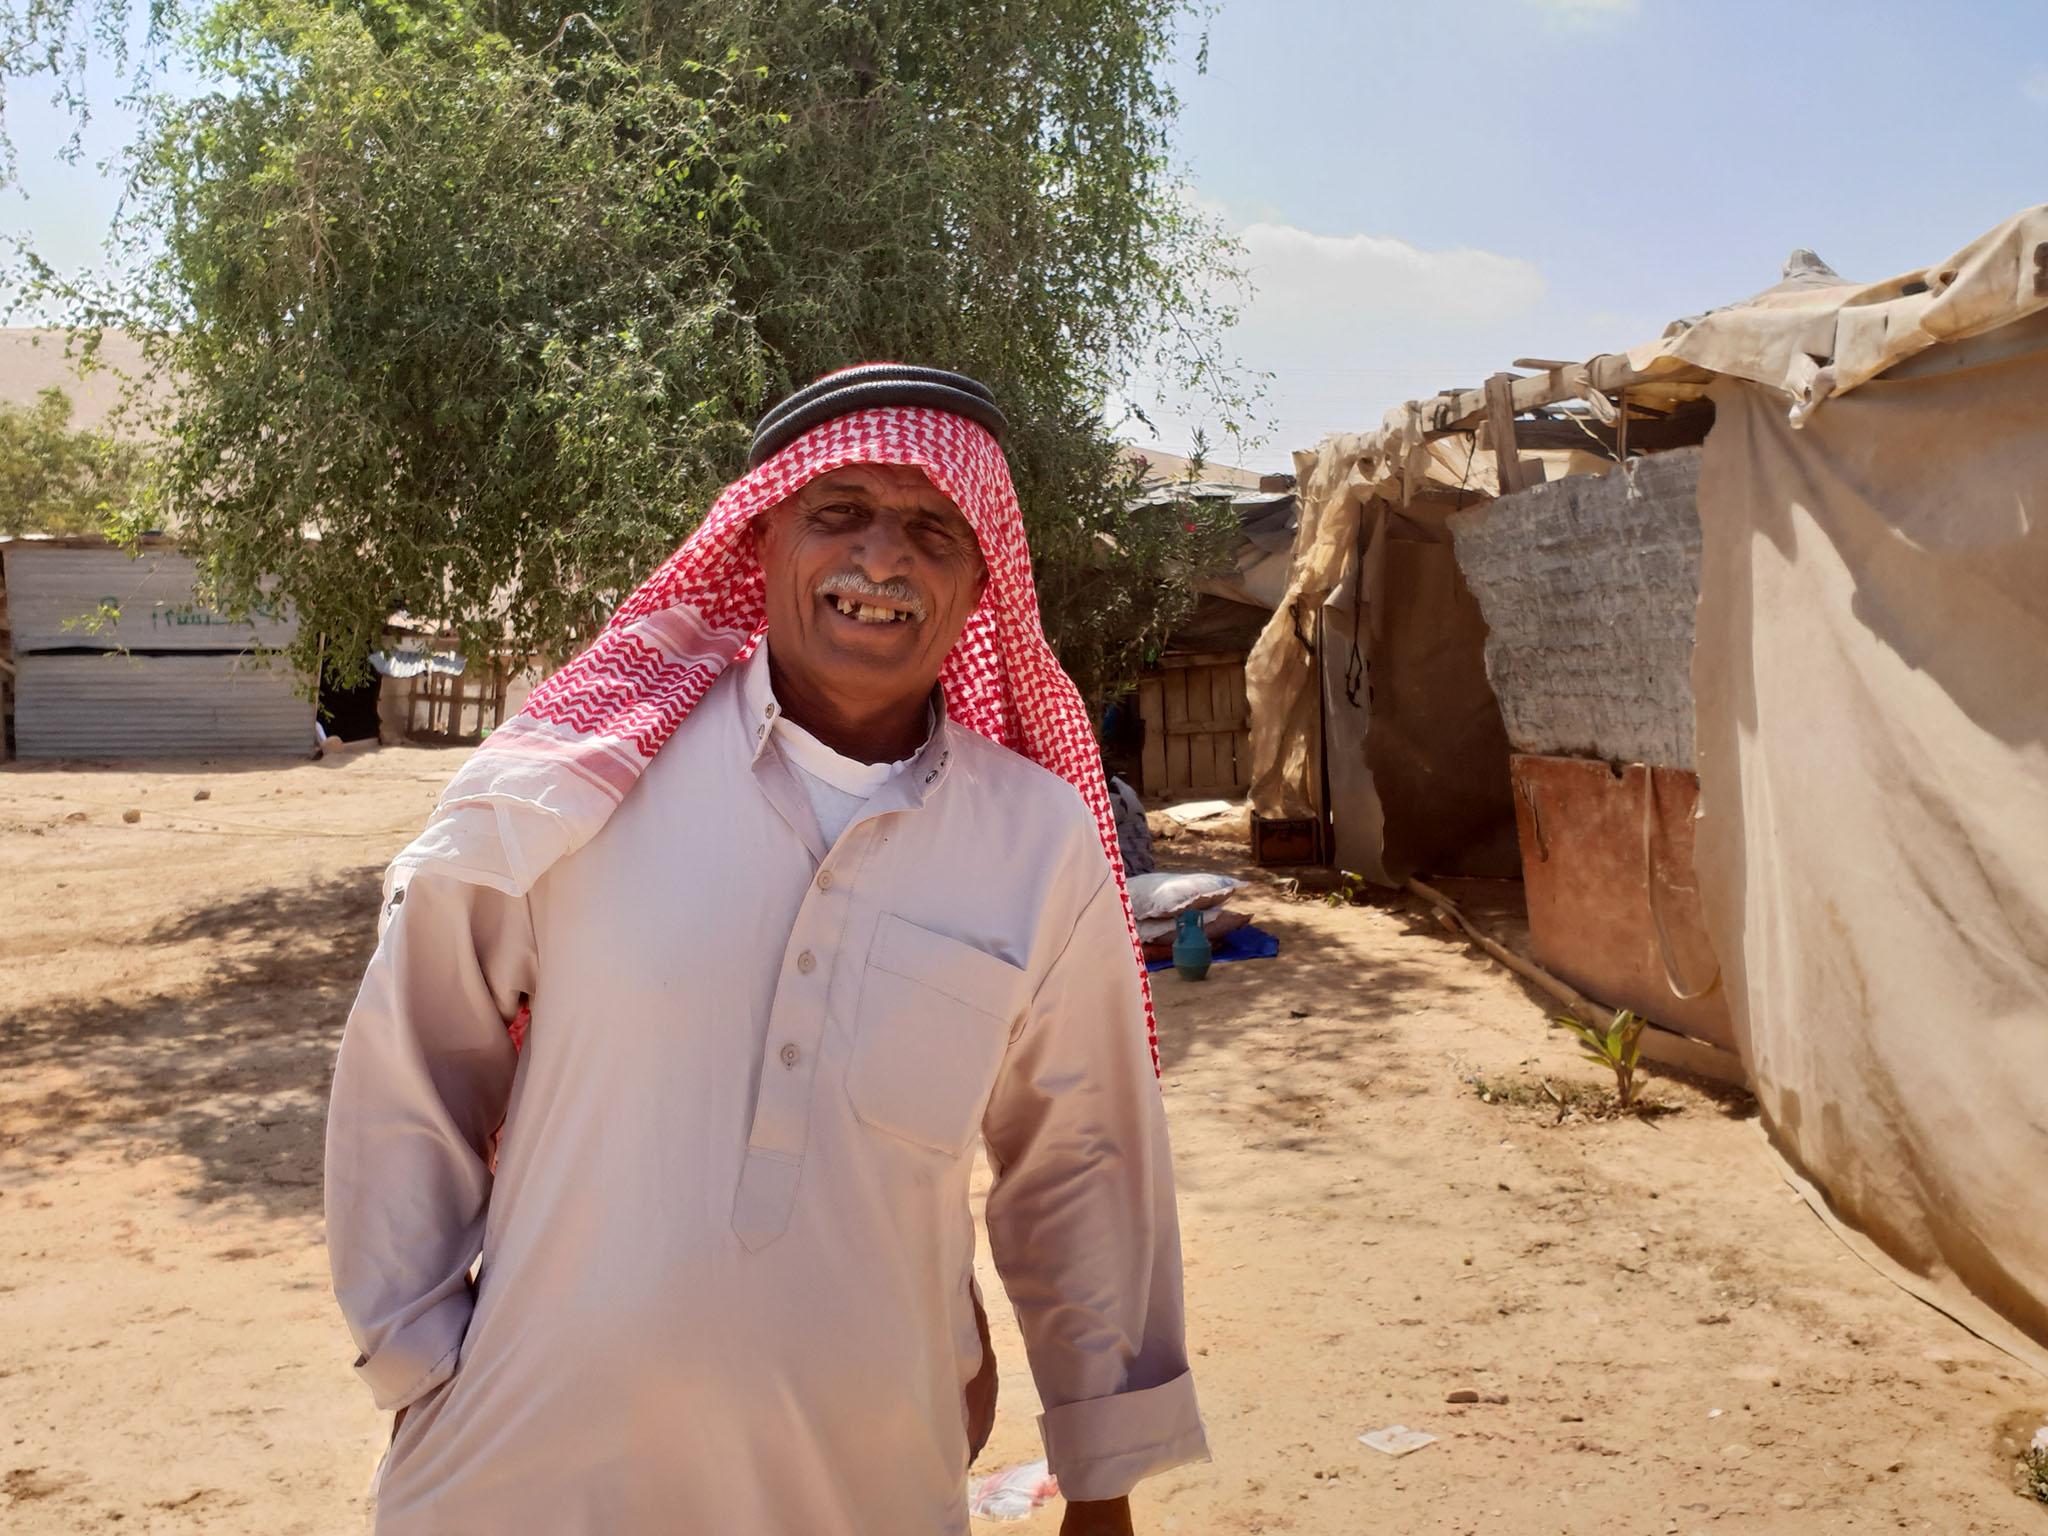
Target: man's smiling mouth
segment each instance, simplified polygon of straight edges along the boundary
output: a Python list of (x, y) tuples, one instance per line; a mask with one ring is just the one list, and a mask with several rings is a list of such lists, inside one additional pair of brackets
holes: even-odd
[(843, 571), (827, 577), (818, 584), (817, 593), (835, 612), (854, 622), (878, 627), (901, 623), (916, 623), (925, 616), (923, 600), (907, 580), (895, 577), (885, 582), (876, 582), (855, 571)]
[(861, 600), (836, 592), (827, 592), (823, 597), (839, 613), (858, 622), (878, 625), (902, 622), (915, 622), (915, 616), (908, 610)]

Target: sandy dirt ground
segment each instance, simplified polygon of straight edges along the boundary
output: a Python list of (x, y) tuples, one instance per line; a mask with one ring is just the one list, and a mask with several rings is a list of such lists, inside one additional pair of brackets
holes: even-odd
[[(1138, 1513), (1143, 1531), (1541, 1535), (1549, 1533), (2048, 1533), (2048, 1511), (2014, 1494), (2010, 1437), (2048, 1415), (2048, 1384), (1882, 1280), (1842, 1248), (1773, 1172), (1746, 1103), (1659, 1078), (1650, 1091), (1670, 1112), (1653, 1119), (1557, 1119), (1534, 1084), (1597, 1086), (1524, 987), (1404, 903), (1335, 908), (1263, 887), (1243, 902), (1282, 942), (1280, 959), (1217, 967), (1202, 984), (1159, 978), (1159, 1019), (1184, 1218), (1191, 1348), (1216, 1459), (1145, 1485)], [(379, 874), (459, 760), (455, 751), (392, 750), (322, 763), (0, 771), (0, 1531), (353, 1533), (384, 1425), (349, 1369), (352, 1351), (328, 1293), (320, 1217), (320, 1144), (330, 1058), (371, 940)], [(985, 1468), (1036, 1456), (1035, 1401), (1014, 1328), (996, 1305), (1004, 1404)], [(1187, 835), (1161, 847), (1170, 865), (1235, 868), (1242, 844)], [(1439, 1437), (1403, 1460), (1379, 1456), (1356, 1437), (1394, 1423)], [(1483, 1103), (1472, 1077), (1512, 1086), (1537, 1103)], [(1511, 902), (1477, 888), (1464, 893), (1511, 933)], [(1057, 1505), (1008, 1530), (1053, 1532)]]

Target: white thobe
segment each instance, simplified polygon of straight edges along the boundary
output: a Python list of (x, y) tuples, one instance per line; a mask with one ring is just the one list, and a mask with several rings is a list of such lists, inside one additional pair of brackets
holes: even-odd
[[(981, 1363), (969, 1292), (974, 1236), (967, 1190), (977, 1129), (996, 1172), (986, 1214), (994, 1261), (1016, 1310), (1040, 1397), (1047, 1453), (1069, 1499), (1114, 1498), (1147, 1475), (1207, 1454), (1183, 1346), (1181, 1274), (1169, 1152), (1122, 911), (1091, 817), (1070, 785), (942, 717), (928, 745), (828, 842), (773, 736), (778, 712), (759, 656), (715, 684), (596, 837), (517, 898), (428, 871), (401, 889), (343, 1037), (328, 1131), (327, 1230), (337, 1292), (380, 1407), (411, 1406), (380, 1473), (378, 1529), (390, 1536), (675, 1532), (746, 1536), (907, 1536), (966, 1532), (964, 1387)], [(533, 1014), (516, 1058), (503, 1023), (526, 995)]]

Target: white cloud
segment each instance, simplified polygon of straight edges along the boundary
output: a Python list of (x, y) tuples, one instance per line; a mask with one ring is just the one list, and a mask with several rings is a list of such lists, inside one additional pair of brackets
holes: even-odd
[(1583, 28), (1617, 23), (1635, 15), (1639, 8), (1639, 0), (1527, 0), (1537, 9), (1546, 14), (1553, 24)]
[(2023, 82), (2022, 89), (2028, 99), (2039, 104), (2048, 105), (2048, 68), (2040, 68), (2033, 71)]
[[(1419, 306), (1438, 321), (1456, 324), (1486, 323), (1526, 309), (1543, 295), (1544, 279), (1532, 264), (1519, 258), (1469, 248), (1430, 253), (1398, 238), (1365, 234), (1325, 236), (1284, 224), (1254, 223), (1240, 234), (1268, 313), (1293, 317), (1305, 333), (1327, 321), (1329, 306), (1346, 302), (1406, 311)], [(1382, 292), (1398, 304), (1385, 305)]]
[(1545, 299), (1548, 284), (1536, 265), (1520, 257), (1476, 249), (1427, 250), (1395, 237), (1370, 234), (1324, 235), (1281, 223), (1257, 222), (1240, 228), (1253, 291), (1227, 344), (1251, 368), (1271, 375), (1262, 411), (1269, 429), (1264, 447), (1249, 455), (1218, 439), (1217, 427), (1196, 404), (1168, 393), (1141, 402), (1157, 428), (1158, 445), (1183, 452), (1199, 427), (1207, 433), (1212, 458), (1248, 457), (1263, 467), (1285, 466), (1292, 450), (1311, 446), (1328, 432), (1373, 427), (1388, 407), (1448, 386), (1473, 386), (1530, 347), (1530, 316)]

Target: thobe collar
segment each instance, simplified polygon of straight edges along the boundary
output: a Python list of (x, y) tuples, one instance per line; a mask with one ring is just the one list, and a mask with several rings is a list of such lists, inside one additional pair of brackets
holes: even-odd
[[(934, 686), (929, 704), (931, 727), (925, 743), (903, 769), (877, 790), (862, 816), (921, 806), (943, 781), (955, 753), (950, 738), (955, 728), (947, 717), (943, 688)], [(769, 752), (775, 725), (783, 712), (773, 693), (768, 657), (768, 643), (765, 636), (752, 655), (739, 664), (741, 673), (735, 695), (750, 746), (751, 761), (758, 776), (768, 762), (787, 771), (780, 752)]]

